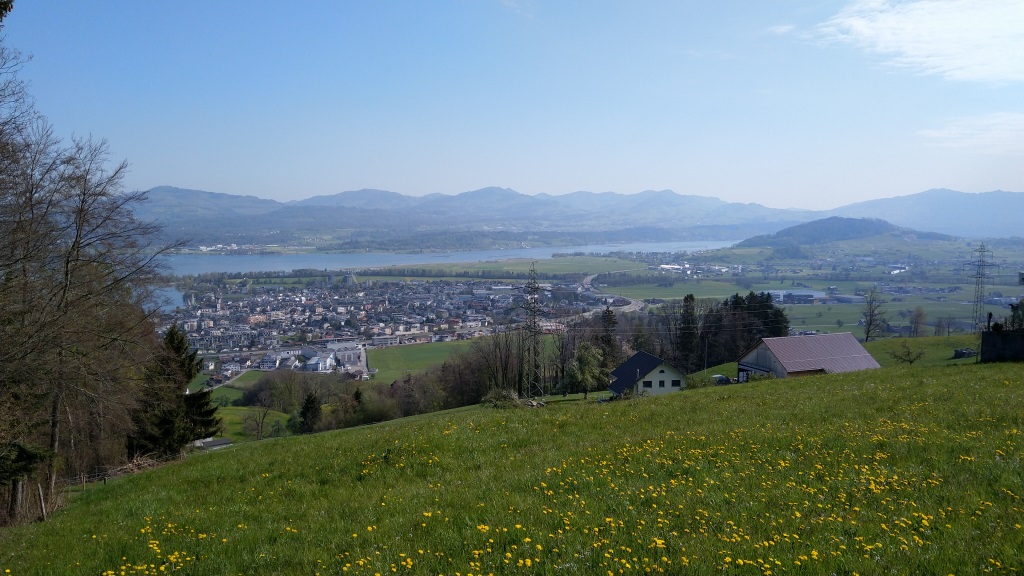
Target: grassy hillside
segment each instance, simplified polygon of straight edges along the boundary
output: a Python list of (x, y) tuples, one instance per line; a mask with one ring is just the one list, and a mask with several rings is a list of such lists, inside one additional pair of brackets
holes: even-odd
[(6, 531), (0, 537), (0, 569), (15, 574), (91, 573), (138, 574), (177, 570), (190, 574), (384, 574), (632, 574), (641, 572), (767, 574), (944, 574), (1007, 573), (1024, 569), (1024, 476), (1020, 467), (1024, 449), (1024, 394), (1017, 364), (895, 367), (852, 374), (764, 382), (679, 392), (666, 397), (607, 403), (568, 403), (523, 410), (467, 409), (312, 436), (275, 439), (196, 456), (160, 469), (91, 488), (48, 522)]
[(424, 343), (372, 349), (367, 350), (367, 359), (370, 369), (377, 369), (375, 380), (388, 384), (399, 378), (411, 373), (415, 373), (442, 364), (454, 351), (467, 349), (470, 345), (470, 341), (461, 340), (457, 341)]
[[(913, 363), (916, 367), (919, 363), (922, 366), (961, 365), (977, 363), (978, 358), (953, 359), (953, 352), (960, 348), (971, 348), (975, 350), (980, 350), (980, 336), (975, 334), (963, 334), (947, 337), (897, 338), (886, 338), (870, 341), (864, 344), (865, 348), (876, 360), (882, 366), (894, 366), (900, 363), (892, 356), (894, 352), (902, 352), (904, 344), (914, 353), (923, 352), (921, 358)], [(857, 328), (852, 332), (858, 336)]]

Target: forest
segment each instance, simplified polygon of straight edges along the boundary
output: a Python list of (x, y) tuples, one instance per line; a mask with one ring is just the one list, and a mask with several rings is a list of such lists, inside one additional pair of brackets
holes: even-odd
[(65, 484), (87, 474), (113, 470), (144, 454), (147, 458), (175, 458), (190, 441), (210, 435), (219, 426), (208, 394), (185, 395), (185, 385), (198, 370), (198, 360), (175, 329), (158, 335), (153, 290), (162, 277), (158, 257), (175, 246), (153, 244), (160, 227), (135, 217), (134, 209), (146, 199), (143, 194), (124, 191), (122, 182), (128, 164), (110, 162), (106, 141), (89, 138), (62, 139), (37, 108), (17, 72), (26, 60), (18, 51), (0, 43), (0, 343), (0, 525), (33, 519), (60, 505)]

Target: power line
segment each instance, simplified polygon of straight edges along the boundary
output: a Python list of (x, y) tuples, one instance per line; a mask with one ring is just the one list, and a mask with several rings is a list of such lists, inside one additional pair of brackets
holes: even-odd
[(537, 280), (535, 262), (531, 262), (528, 281), (526, 285), (527, 300), (526, 305), (527, 315), (528, 351), (529, 355), (527, 369), (527, 396), (538, 398), (544, 396), (541, 368), (541, 344), (540, 340), (541, 330), (539, 321), (540, 301), (540, 286)]
[(977, 259), (964, 265), (974, 268), (975, 292), (973, 311), (974, 332), (978, 331), (980, 325), (986, 323), (985, 304), (986, 293), (985, 288), (986, 282), (990, 276), (987, 268), (999, 266), (996, 264), (987, 262), (986, 254), (991, 254), (991, 250), (986, 247), (983, 241), (978, 248), (972, 252), (977, 253)]

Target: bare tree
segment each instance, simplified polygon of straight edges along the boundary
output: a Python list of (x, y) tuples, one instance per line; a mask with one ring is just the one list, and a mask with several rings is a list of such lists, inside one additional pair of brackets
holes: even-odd
[(266, 421), (271, 410), (271, 406), (272, 402), (270, 393), (268, 389), (264, 389), (259, 392), (257, 396), (256, 403), (248, 413), (243, 418), (243, 428), (247, 434), (255, 436), (256, 440), (262, 440), (266, 432)]
[[(144, 194), (122, 190), (126, 163), (109, 165), (107, 143), (85, 137), (62, 143), (45, 120), (36, 113), (15, 74), (22, 61), (18, 55), (0, 44), (0, 343), (0, 477), (46, 453), (47, 484), (52, 502), (58, 476), (110, 464), (124, 456), (124, 438), (131, 428), (131, 413), (144, 389), (139, 376), (157, 344), (152, 323), (152, 289), (160, 274), (156, 259), (168, 248), (151, 245), (157, 226), (134, 217), (133, 209), (144, 200)], [(6, 489), (8, 496), (20, 493), (17, 485)]]
[(865, 342), (877, 337), (882, 334), (885, 322), (885, 318), (884, 301), (878, 291), (874, 287), (866, 297), (863, 312)]
[(904, 363), (911, 365), (918, 360), (922, 358), (925, 354), (925, 350), (913, 350), (905, 340), (901, 345), (900, 349), (890, 352), (890, 354), (897, 363)]
[(475, 339), (471, 345), (471, 349), (482, 370), (481, 376), (486, 380), (489, 389), (506, 389), (513, 390), (522, 397), (526, 393), (525, 386), (525, 341), (523, 331), (506, 326), (489, 337)]
[(911, 314), (909, 323), (910, 327), (910, 336), (915, 337), (922, 336), (921, 332), (926, 320), (926, 314), (924, 310), (921, 306), (917, 306)]

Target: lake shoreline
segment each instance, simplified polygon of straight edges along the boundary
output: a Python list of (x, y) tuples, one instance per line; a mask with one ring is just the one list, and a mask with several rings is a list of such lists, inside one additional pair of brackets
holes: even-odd
[(604, 254), (616, 252), (695, 252), (720, 248), (732, 245), (737, 241), (708, 240), (704, 241), (646, 242), (529, 248), (515, 248), (484, 250), (397, 252), (300, 252), (253, 254), (207, 253), (203, 252), (169, 253), (161, 259), (171, 275), (182, 276), (221, 272), (232, 273), (289, 271), (294, 270), (317, 270), (336, 271), (422, 264), (481, 262), (520, 259), (550, 259), (557, 255), (588, 254)]

